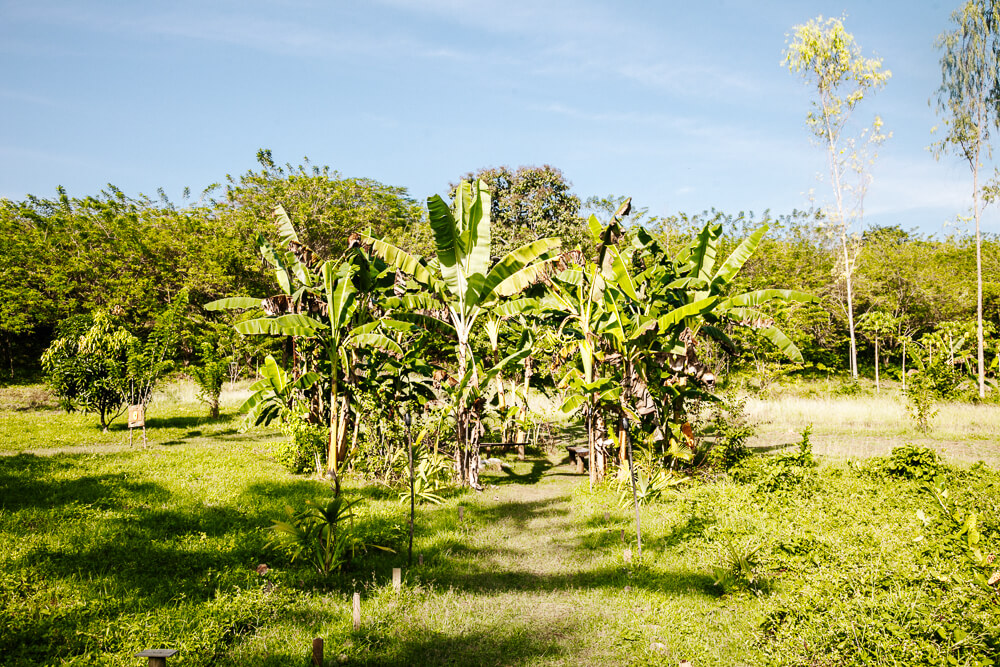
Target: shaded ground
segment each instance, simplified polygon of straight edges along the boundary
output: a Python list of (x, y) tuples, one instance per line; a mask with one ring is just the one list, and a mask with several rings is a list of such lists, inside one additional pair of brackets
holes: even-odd
[[(388, 587), (389, 567), (377, 567), (372, 580), (355, 582), (362, 594), (363, 628), (338, 642), (349, 617), (349, 601), (340, 598), (304, 604), (296, 613), (319, 622), (305, 625), (317, 636), (326, 636), (333, 656), (343, 650), (343, 663), (366, 665), (578, 665), (677, 664), (682, 659), (694, 659), (698, 665), (730, 665), (745, 662), (758, 619), (755, 613), (736, 615), (719, 596), (710, 576), (684, 553), (684, 540), (702, 531), (671, 531), (667, 540), (658, 526), (647, 545), (646, 566), (639, 574), (624, 562), (624, 547), (635, 549), (634, 516), (616, 506), (593, 505), (585, 492), (586, 476), (576, 474), (568, 463), (553, 456), (512, 463), (513, 471), (483, 476), (487, 491), (462, 497), (462, 521), (456, 505), (419, 509), (413, 568), (405, 568), (405, 552), (392, 565), (404, 565), (404, 592), (395, 593)], [(303, 622), (273, 624), (231, 650), (227, 664), (280, 664), (297, 656), (288, 654), (289, 633), (302, 632)], [(297, 645), (308, 646), (309, 636), (302, 633)]]

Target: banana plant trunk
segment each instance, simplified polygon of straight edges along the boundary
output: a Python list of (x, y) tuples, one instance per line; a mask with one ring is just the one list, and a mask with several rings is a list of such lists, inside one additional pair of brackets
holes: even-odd
[(347, 422), (349, 406), (348, 396), (341, 394), (339, 384), (339, 367), (338, 360), (335, 350), (330, 354), (331, 368), (331, 382), (329, 406), (330, 410), (330, 420), (327, 465), (328, 463), (328, 474), (333, 478), (335, 497), (338, 497), (340, 492), (340, 479), (339, 472), (347, 454), (347, 437), (348, 433)]
[[(479, 422), (473, 423), (473, 412), (460, 396), (456, 408), (456, 473), (461, 484), (466, 484), (475, 490), (482, 490), (479, 480)], [(460, 331), (458, 349), (459, 377), (464, 377), (467, 369), (468, 360), (467, 356), (468, 336), (462, 334), (462, 328), (456, 328)]]

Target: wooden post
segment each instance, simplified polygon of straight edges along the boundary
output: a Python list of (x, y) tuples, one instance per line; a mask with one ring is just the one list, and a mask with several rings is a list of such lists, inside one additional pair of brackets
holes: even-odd
[(464, 506), (459, 505), (461, 506), (458, 506), (458, 510), (459, 522), (464, 522)]
[(312, 644), (312, 665), (319, 667), (323, 666), (323, 638), (314, 638)]
[(576, 459), (577, 467), (577, 473), (582, 475), (585, 471), (584, 462), (584, 458), (582, 454), (578, 454)]
[(610, 520), (610, 515), (608, 510), (605, 510), (604, 513), (604, 520), (605, 522), (609, 522)]
[(353, 629), (356, 631), (360, 631), (361, 621), (360, 594), (361, 593), (355, 592), (353, 596)]
[(421, 552), (418, 557), (418, 564), (422, 566), (423, 564), (423, 555)]
[(523, 442), (519, 442), (517, 448), (518, 459), (522, 461), (525, 460), (525, 447)]
[(393, 568), (392, 572), (392, 576), (393, 586), (396, 591), (399, 591), (401, 587), (401, 568)]
[(135, 657), (148, 657), (148, 667), (166, 667), (166, 659), (179, 652), (175, 649), (147, 649), (139, 653), (135, 654)]

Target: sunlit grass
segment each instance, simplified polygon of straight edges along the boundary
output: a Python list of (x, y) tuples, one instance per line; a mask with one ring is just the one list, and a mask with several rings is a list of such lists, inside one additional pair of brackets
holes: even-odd
[[(0, 388), (0, 441), (0, 453), (31, 451), (50, 454), (65, 450), (94, 453), (123, 450), (140, 445), (143, 440), (142, 429), (137, 429), (130, 435), (125, 415), (114, 421), (107, 432), (102, 432), (96, 415), (77, 411), (68, 413), (58, 407), (57, 402), (42, 384)], [(220, 398), (221, 417), (215, 420), (209, 418), (208, 408), (197, 399), (197, 386), (189, 380), (181, 379), (161, 384), (147, 408), (146, 444), (169, 446), (200, 437), (237, 437), (242, 423), (242, 416), (237, 414), (237, 408), (247, 398), (250, 382), (243, 381), (233, 386), (227, 383)]]
[[(413, 566), (406, 561), (407, 505), (399, 502), (397, 490), (373, 486), (354, 476), (344, 482), (347, 497), (362, 499), (352, 525), (365, 540), (381, 540), (396, 551), (358, 553), (346, 571), (325, 580), (269, 545), (267, 526), (285, 510), (331, 493), (327, 481), (286, 474), (267, 454), (276, 431), (241, 432), (235, 411), (246, 387), (225, 393), (223, 418), (210, 421), (190, 382), (165, 385), (150, 408), (149, 446), (128, 448), (124, 428), (101, 434), (93, 415), (67, 414), (51, 409), (7, 409), (2, 414), (5, 455), (0, 462), (0, 663), (16, 665), (52, 664), (135, 665), (134, 652), (157, 645), (182, 649), (171, 665), (305, 665), (313, 637), (325, 638), (328, 664), (381, 665), (654, 665), (690, 660), (694, 665), (811, 664), (823, 656), (809, 650), (834, 635), (846, 637), (845, 652), (862, 645), (880, 655), (893, 655), (896, 639), (881, 629), (885, 618), (906, 614), (921, 593), (917, 509), (930, 513), (934, 502), (918, 482), (876, 480), (828, 457), (817, 472), (815, 491), (768, 495), (719, 475), (683, 484), (658, 503), (642, 507), (643, 557), (639, 567), (633, 510), (610, 485), (590, 491), (586, 476), (575, 475), (559, 450), (521, 463), (508, 453), (505, 471), (484, 473), (485, 493), (447, 492), (444, 504), (417, 506)], [(806, 424), (814, 424), (814, 451), (835, 456), (864, 457), (913, 438), (908, 416), (890, 396), (826, 399), (799, 395), (748, 404), (764, 435), (778, 445), (794, 442)], [(937, 424), (966, 427), (967, 438), (951, 442), (944, 428), (931, 437), (936, 446), (997, 448), (986, 436), (999, 419), (987, 409), (957, 405), (944, 408)], [(714, 572), (728, 563), (727, 544), (757, 552), (770, 584), (765, 592), (725, 590), (714, 583)], [(986, 550), (996, 553), (1000, 506), (986, 494), (976, 500)], [(362, 596), (362, 628), (353, 631), (350, 599), (355, 590)], [(390, 584), (392, 567), (403, 567), (404, 587), (397, 593)], [(0, 394), (11, 403), (37, 401), (38, 393)], [(776, 635), (763, 628), (778, 618)]]
[(844, 457), (862, 457), (886, 455), (893, 447), (908, 443), (914, 443), (935, 449), (947, 459), (970, 462), (983, 460), (994, 465), (1000, 464), (1000, 407), (992, 404), (976, 405), (954, 402), (943, 402), (936, 405), (938, 413), (931, 421), (929, 433), (921, 433), (898, 392), (887, 392), (881, 395), (871, 394), (860, 396), (818, 396), (784, 395), (769, 399), (747, 398), (747, 414), (758, 427), (758, 435), (751, 443), (765, 448), (796, 443), (806, 426), (812, 425), (812, 441), (817, 454)]

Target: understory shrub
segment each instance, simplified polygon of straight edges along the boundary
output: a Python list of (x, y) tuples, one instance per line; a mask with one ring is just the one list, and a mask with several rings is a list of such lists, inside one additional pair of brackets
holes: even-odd
[[(424, 450), (414, 452), (414, 469), (413, 494), (416, 504), (428, 503), (441, 504), (444, 499), (440, 494), (443, 490), (454, 486), (454, 476), (451, 463), (447, 456)], [(404, 489), (399, 495), (401, 503), (409, 503), (410, 497), (409, 479), (403, 479)], [(408, 467), (408, 454), (405, 450), (400, 452), (404, 462)]]
[(934, 403), (940, 396), (939, 392), (935, 385), (934, 379), (925, 370), (913, 374), (909, 379), (906, 385), (905, 393), (908, 411), (916, 423), (918, 431), (926, 434), (930, 429), (931, 420), (937, 415), (938, 410), (934, 408)]
[(326, 456), (329, 433), (325, 425), (319, 425), (308, 422), (302, 414), (292, 411), (286, 411), (284, 420), (282, 424), (282, 430), (288, 439), (275, 444), (272, 451), (275, 460), (289, 471), (296, 474), (316, 470), (318, 456), (321, 464)]
[(290, 506), (285, 506), (286, 521), (275, 520), (272, 525), (272, 545), (287, 552), (293, 561), (299, 557), (310, 565), (318, 575), (327, 576), (332, 572), (341, 568), (358, 552), (364, 553), (371, 548), (394, 553), (390, 547), (374, 542), (366, 542), (355, 528), (353, 508), (360, 500), (347, 501), (342, 495), (328, 500), (319, 501), (315, 500), (306, 501), (306, 508), (297, 512)]
[(747, 458), (729, 471), (733, 480), (740, 483), (754, 484), (759, 493), (767, 494), (792, 492), (808, 495), (814, 491), (818, 482), (816, 472), (817, 465), (812, 453), (810, 438), (812, 427), (811, 423), (803, 431), (795, 453), (775, 456), (760, 456)]
[(859, 461), (849, 461), (848, 466), (859, 474), (880, 478), (930, 481), (948, 469), (937, 453), (931, 449), (910, 443), (905, 445), (893, 448), (889, 456), (883, 457), (873, 457)]
[(715, 442), (706, 455), (705, 461), (710, 467), (728, 470), (752, 454), (746, 442), (756, 434), (756, 427), (750, 421), (746, 411), (747, 398), (730, 394), (714, 405), (704, 435), (714, 436)]
[(712, 566), (713, 585), (719, 588), (725, 593), (744, 590), (760, 593), (768, 592), (771, 585), (762, 557), (763, 545), (751, 539), (740, 542), (724, 537), (722, 541), (724, 549), (723, 566)]
[(932, 449), (911, 444), (893, 448), (889, 456), (881, 460), (879, 467), (882, 473), (888, 476), (909, 479), (931, 480), (939, 473), (942, 467), (942, 463), (938, 455)]

